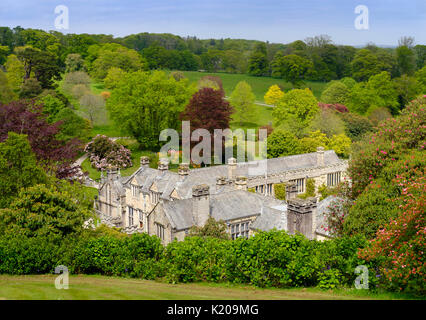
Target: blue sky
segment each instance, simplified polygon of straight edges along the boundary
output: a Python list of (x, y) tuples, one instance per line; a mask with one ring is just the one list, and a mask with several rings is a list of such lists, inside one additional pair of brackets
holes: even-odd
[[(335, 43), (340, 44), (363, 45), (369, 42), (373, 42), (379, 45), (395, 45), (401, 36), (414, 36), (417, 43), (426, 44), (426, 0), (262, 0), (210, 0), (88, 0), (0, 0), (0, 26), (35, 28), (46, 30), (54, 30), (55, 10), (56, 5), (66, 5), (69, 9), (69, 33), (101, 33), (119, 36), (142, 32), (163, 33), (171, 33), (183, 36), (196, 36), (201, 39), (212, 38), (241, 38), (286, 43), (311, 36), (322, 34), (329, 34)], [(357, 15), (354, 11), (357, 5), (366, 5), (369, 10), (369, 30), (355, 30), (354, 21)]]

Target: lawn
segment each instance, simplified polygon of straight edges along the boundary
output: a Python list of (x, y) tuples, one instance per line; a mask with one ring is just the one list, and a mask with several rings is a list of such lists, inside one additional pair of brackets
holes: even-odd
[[(264, 102), (264, 96), (271, 85), (277, 84), (278, 85), (282, 85), (286, 91), (292, 89), (292, 85), (284, 80), (270, 77), (257, 77), (244, 74), (213, 73), (193, 71), (183, 71), (184, 75), (192, 82), (197, 82), (202, 76), (211, 75), (219, 76), (222, 80), (226, 96), (230, 96), (238, 82), (245, 81), (250, 84), (258, 102)], [(306, 81), (306, 86), (312, 89), (315, 96), (319, 99), (327, 83), (325, 82), (320, 82)]]
[(381, 294), (374, 294), (367, 291), (351, 289), (330, 290), (326, 291), (313, 288), (281, 289), (262, 289), (251, 286), (200, 283), (194, 284), (169, 284), (160, 282), (144, 280), (113, 277), (76, 275), (69, 276), (69, 290), (57, 290), (54, 284), (56, 276), (50, 275), (10, 276), (6, 275), (0, 275), (0, 300), (4, 299), (27, 300), (35, 299), (48, 300), (111, 300), (129, 300), (133, 299), (152, 300), (211, 300), (299, 300), (304, 299), (317, 300), (366, 299), (399, 299), (408, 298), (401, 295), (387, 293)]

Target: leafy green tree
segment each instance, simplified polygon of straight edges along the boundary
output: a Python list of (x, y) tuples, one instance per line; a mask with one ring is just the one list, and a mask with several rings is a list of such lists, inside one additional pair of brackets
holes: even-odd
[(90, 120), (92, 125), (97, 124), (106, 117), (105, 110), (105, 101), (102, 96), (93, 94), (88, 92), (83, 95), (79, 101), (83, 111), (86, 113)]
[(301, 147), (299, 141), (295, 135), (291, 132), (286, 130), (280, 129), (276, 129), (268, 136), (267, 141), (267, 158), (275, 158), (277, 157), (298, 154)]
[(424, 66), (424, 67), (417, 71), (415, 75), (415, 76), (417, 80), (420, 84), (422, 87), (421, 89), (423, 94), (424, 93), (426, 92), (426, 66)]
[(0, 103), (7, 103), (13, 100), (16, 96), (12, 90), (12, 89), (9, 84), (8, 80), (4, 72), (0, 69)]
[(205, 237), (209, 237), (221, 239), (230, 239), (229, 233), (227, 231), (227, 227), (224, 221), (223, 220), (217, 221), (214, 218), (210, 217), (206, 222), (204, 226), (203, 227), (193, 226), (189, 231), (188, 237), (189, 236), (193, 236), (205, 238)]
[(265, 104), (266, 103), (272, 105), (276, 105), (280, 99), (284, 96), (284, 93), (278, 85), (271, 85), (264, 97)]
[(321, 109), (313, 118), (309, 127), (309, 131), (316, 131), (318, 130), (323, 133), (329, 138), (336, 134), (341, 134), (345, 132), (345, 124), (339, 115), (335, 111), (328, 109)]
[(313, 132), (309, 132), (307, 136), (300, 139), (299, 144), (300, 145), (299, 150), (300, 153), (311, 153), (316, 151), (319, 146), (323, 147), (326, 149), (328, 149), (329, 140), (326, 135), (318, 130)]
[(387, 107), (392, 113), (396, 113), (399, 105), (398, 100), (398, 94), (393, 83), (391, 81), (389, 73), (385, 71), (381, 73), (370, 77), (367, 83), (358, 83), (352, 88), (349, 100), (348, 106), (351, 111), (361, 114), (371, 113), (375, 109), (379, 107)]
[(47, 177), (43, 170), (37, 166), (37, 161), (35, 156), (32, 151), (26, 135), (20, 135), (13, 132), (10, 132), (7, 139), (3, 142), (0, 143), (0, 187), (2, 194), (0, 198), (0, 208), (4, 208), (8, 206), (14, 197), (16, 197), (21, 188), (27, 188), (39, 183), (44, 183), (47, 181)]
[(350, 92), (349, 88), (344, 84), (340, 81), (331, 81), (323, 92), (320, 101), (329, 104), (337, 104), (337, 103), (345, 105), (347, 104), (349, 98)]
[(417, 45), (413, 48), (416, 54), (416, 69), (420, 69), (424, 67), (425, 66), (426, 58), (426, 45)]
[(355, 80), (360, 81), (366, 81), (372, 76), (377, 74), (381, 72), (383, 66), (382, 64), (374, 53), (367, 49), (361, 49), (356, 53), (354, 58), (351, 63), (352, 72), (352, 76)]
[(273, 75), (280, 77), (291, 83), (292, 83), (293, 87), (297, 87), (304, 83), (302, 82), (313, 69), (313, 65), (311, 61), (307, 59), (294, 54), (285, 56), (278, 54), (274, 59), (272, 66), (273, 70)]
[(167, 128), (178, 129), (180, 124), (178, 118), (179, 114), (183, 111), (191, 96), (195, 90), (185, 79), (177, 81), (173, 78), (168, 77), (164, 72), (156, 71), (152, 73), (140, 72), (129, 73), (124, 76), (111, 93), (111, 97), (107, 101), (107, 108), (109, 109), (112, 119), (142, 144), (143, 148), (151, 149), (159, 147), (159, 135), (162, 130)]
[(108, 43), (101, 46), (96, 45), (89, 48), (89, 52), (92, 54), (89, 60), (94, 58), (93, 62), (89, 63), (89, 71), (92, 76), (97, 79), (104, 79), (107, 75), (108, 70), (113, 67), (117, 67), (127, 72), (132, 71), (143, 70), (147, 68), (146, 60), (137, 52), (115, 43)]
[(115, 88), (117, 84), (124, 75), (125, 73), (126, 72), (121, 69), (116, 67), (113, 67), (109, 69), (107, 75), (104, 80), (104, 83), (106, 88), (111, 90)]
[(19, 95), (22, 98), (33, 98), (39, 95), (42, 91), (43, 90), (40, 83), (37, 79), (33, 78), (30, 78), (25, 80), (21, 86), (21, 89)]
[(419, 94), (421, 93), (422, 86), (416, 78), (405, 75), (402, 75), (401, 77), (393, 79), (394, 84), (398, 95), (399, 108), (402, 109)]
[(258, 43), (255, 48), (249, 57), (247, 70), (249, 75), (260, 76), (266, 75), (270, 72), (268, 72), (269, 65), (267, 57), (267, 52), (266, 45), (263, 43)]
[(34, 77), (39, 81), (42, 88), (52, 88), (54, 85), (53, 80), (60, 80), (60, 70), (59, 66), (56, 62), (56, 58), (53, 54), (28, 46), (24, 47), (19, 47), (15, 49), (16, 54), (18, 58), (22, 61), (24, 65), (25, 75), (24, 79), (29, 79), (34, 72)]
[(50, 94), (48, 94), (41, 98), (36, 101), (41, 104), (43, 107), (43, 113), (47, 115), (47, 122), (52, 123), (57, 113), (66, 107), (64, 103), (58, 98)]
[(82, 58), (80, 54), (72, 53), (73, 54), (68, 54), (65, 61), (66, 68), (65, 70), (67, 73), (72, 72), (80, 71), (84, 71), (85, 67), (84, 63), (84, 59)]
[(72, 109), (68, 108), (63, 108), (55, 115), (54, 122), (60, 122), (60, 131), (57, 136), (60, 140), (66, 141), (70, 140), (74, 138), (79, 138), (83, 140), (87, 139), (89, 137), (91, 128), (91, 123), (87, 120), (77, 115)]
[(350, 153), (352, 143), (349, 137), (347, 137), (343, 132), (342, 134), (334, 135), (331, 138), (328, 145), (328, 148), (335, 151), (337, 155), (342, 156), (340, 157), (348, 158)]
[(275, 107), (272, 114), (277, 125), (289, 124), (298, 127), (299, 129), (306, 127), (315, 115), (319, 111), (318, 102), (310, 89), (293, 89), (285, 94)]
[(235, 116), (239, 119), (240, 125), (242, 125), (242, 122), (249, 120), (253, 116), (254, 112), (254, 106), (255, 96), (252, 91), (251, 87), (248, 83), (244, 81), (240, 81), (237, 85), (232, 93), (229, 101), (234, 108), (236, 112)]
[(362, 137), (368, 133), (373, 131), (373, 125), (367, 117), (363, 116), (353, 113), (338, 113), (339, 117), (344, 121), (345, 125), (345, 134), (353, 141), (359, 141)]
[(414, 51), (410, 48), (404, 45), (403, 46), (399, 46), (396, 50), (399, 73), (402, 75), (406, 74), (407, 75), (413, 75), (416, 66), (415, 65), (415, 56)]
[(0, 209), (0, 229), (3, 233), (11, 235), (23, 235), (29, 237), (41, 237), (45, 236), (60, 239), (69, 235), (81, 233), (83, 230), (83, 224), (91, 215), (90, 209), (91, 203), (81, 187), (75, 184), (73, 185), (66, 181), (57, 181), (59, 182), (47, 185), (42, 184), (34, 185), (20, 191), (17, 198), (10, 204), (9, 208), (4, 209)]
[(8, 55), (9, 51), (10, 50), (8, 46), (6, 46), (0, 45), (0, 65), (3, 65), (5, 63), (7, 55)]
[(6, 74), (10, 87), (17, 93), (20, 89), (24, 80), (24, 78), (25, 72), (23, 63), (18, 59), (16, 55), (13, 54), (8, 56), (5, 65), (6, 70)]

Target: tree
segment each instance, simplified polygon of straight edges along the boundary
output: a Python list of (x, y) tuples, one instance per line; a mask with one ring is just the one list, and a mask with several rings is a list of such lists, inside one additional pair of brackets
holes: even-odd
[(292, 83), (293, 87), (299, 87), (303, 82), (303, 81), (313, 68), (313, 65), (311, 61), (307, 59), (293, 54), (284, 56), (282, 54), (275, 57), (273, 63), (273, 72), (274, 76), (279, 76), (287, 81)]
[(393, 79), (394, 84), (398, 95), (399, 108), (402, 109), (419, 94), (422, 92), (422, 86), (418, 80), (414, 77), (410, 77), (406, 75), (402, 75), (401, 77)]
[(115, 88), (120, 79), (124, 76), (125, 73), (126, 72), (121, 69), (116, 67), (113, 67), (109, 69), (107, 75), (104, 80), (104, 83), (106, 88), (111, 90)]
[(420, 89), (424, 92), (422, 93), (426, 92), (426, 66), (423, 67), (423, 68), (417, 71), (415, 75), (417, 80), (420, 84), (422, 88)]
[(240, 81), (237, 85), (232, 93), (229, 101), (234, 108), (236, 112), (236, 116), (239, 120), (241, 126), (243, 121), (247, 121), (253, 115), (254, 111), (254, 106), (255, 96), (252, 91), (251, 87), (248, 83), (244, 81)]
[(399, 46), (396, 50), (399, 73), (402, 75), (406, 74), (407, 75), (411, 75), (414, 73), (415, 69), (415, 56), (414, 51), (410, 48), (404, 45), (403, 46)]
[(25, 73), (24, 66), (20, 60), (18, 59), (16, 55), (13, 54), (8, 56), (5, 65), (6, 71), (6, 75), (10, 86), (14, 92), (18, 93), (22, 85), (24, 78)]
[(65, 63), (66, 67), (65, 72), (70, 73), (68, 72), (84, 71), (85, 68), (84, 64), (84, 60), (81, 56), (80, 54), (72, 53), (73, 54), (68, 54), (65, 60)]
[(291, 132), (286, 130), (280, 129), (276, 129), (268, 136), (267, 141), (267, 158), (274, 158), (278, 157), (291, 155), (298, 154), (300, 149), (300, 145), (299, 141), (295, 135)]
[(345, 132), (345, 123), (337, 113), (337, 112), (331, 109), (321, 109), (313, 118), (309, 128), (310, 131), (315, 131), (319, 130), (320, 132), (325, 133), (328, 138), (330, 138), (336, 134), (341, 134)]
[(223, 220), (217, 221), (214, 218), (210, 217), (206, 222), (204, 226), (203, 227), (195, 226), (191, 227), (189, 231), (189, 235), (187, 236), (193, 236), (205, 238), (205, 237), (209, 237), (221, 239), (229, 239), (230, 237), (228, 232), (227, 231), (227, 227), (224, 221)]
[(272, 105), (276, 105), (280, 99), (284, 96), (284, 93), (278, 85), (271, 85), (264, 97), (265, 104), (266, 103)]
[(41, 104), (43, 109), (43, 113), (47, 115), (47, 122), (52, 123), (57, 113), (66, 107), (64, 103), (58, 98), (50, 94), (48, 94), (43, 97), (38, 99), (37, 103)]
[(358, 83), (352, 88), (349, 99), (348, 106), (351, 111), (361, 114), (371, 113), (375, 109), (379, 107), (387, 107), (393, 114), (397, 113), (399, 104), (398, 101), (398, 95), (394, 85), (391, 80), (389, 73), (385, 71), (381, 73), (370, 77), (367, 83)]
[(300, 147), (299, 148), (299, 153), (309, 153), (316, 152), (317, 148), (321, 146), (325, 148), (326, 149), (328, 149), (329, 140), (326, 135), (318, 130), (313, 132), (309, 132), (307, 136), (303, 137), (299, 142)]
[(62, 108), (55, 116), (53, 122), (60, 122), (60, 131), (57, 136), (59, 140), (67, 141), (75, 138), (79, 138), (83, 140), (87, 139), (90, 133), (91, 127), (91, 123), (87, 120), (77, 115), (72, 109), (68, 108)]
[(107, 107), (113, 120), (141, 143), (143, 148), (154, 149), (159, 147), (159, 134), (164, 129), (178, 129), (180, 124), (178, 118), (179, 114), (183, 111), (194, 89), (185, 79), (177, 81), (173, 78), (167, 76), (164, 72), (156, 71), (152, 73), (139, 72), (129, 73), (122, 78), (115, 89), (111, 91), (111, 96), (107, 101)]
[(101, 119), (105, 117), (105, 102), (103, 98), (101, 96), (92, 94), (93, 93), (85, 93), (81, 98), (79, 102), (81, 106), (84, 111), (88, 116), (92, 124), (92, 125), (96, 123)]
[(22, 98), (33, 98), (39, 95), (42, 91), (43, 90), (40, 83), (37, 79), (31, 78), (29, 78), (24, 81), (21, 87), (20, 94), (18, 95)]
[(233, 109), (229, 102), (224, 99), (220, 92), (211, 88), (202, 88), (194, 94), (180, 116), (181, 120), (189, 120), (191, 125), (191, 131), (200, 128), (206, 129), (213, 134), (215, 129), (227, 129), (231, 120), (231, 116), (234, 110)]
[(76, 140), (66, 141), (57, 140), (57, 135), (59, 132), (60, 123), (49, 124), (43, 111), (42, 107), (28, 101), (19, 101), (0, 106), (0, 141), (6, 140), (9, 132), (13, 132), (21, 134), (27, 134), (32, 150), (35, 154), (39, 163), (47, 167), (55, 173), (59, 177), (64, 178), (71, 173), (72, 164), (76, 157), (80, 148), (80, 141)]
[(9, 47), (7, 46), (0, 45), (0, 65), (3, 65), (5, 63), (7, 55), (8, 55), (9, 51)]
[(36, 158), (32, 151), (26, 135), (21, 135), (10, 131), (5, 139), (0, 142), (0, 188), (2, 191), (2, 195), (0, 198), (0, 208), (6, 208), (22, 188), (26, 188), (39, 183), (44, 183), (47, 181), (47, 177), (43, 170), (37, 166)]
[(350, 153), (352, 141), (343, 133), (337, 135), (333, 135), (330, 140), (328, 146), (328, 148), (335, 151), (337, 155), (346, 158), (348, 158)]
[(350, 91), (346, 85), (339, 81), (331, 81), (323, 92), (320, 101), (329, 104), (341, 104), (346, 105), (349, 99)]
[(377, 74), (381, 72), (383, 66), (374, 53), (367, 49), (361, 49), (356, 53), (354, 58), (351, 63), (352, 72), (352, 76), (355, 80), (360, 81), (366, 81), (372, 76)]
[(197, 84), (198, 91), (202, 88), (207, 87), (212, 88), (216, 90), (219, 90), (223, 97), (225, 97), (225, 92), (224, 90), (222, 81), (220, 77), (211, 75), (207, 75), (200, 78)]
[(12, 89), (9, 84), (8, 80), (4, 72), (0, 69), (0, 103), (7, 103), (13, 100), (16, 96), (12, 90)]
[(52, 88), (54, 80), (60, 80), (60, 68), (56, 62), (56, 58), (53, 54), (28, 46), (25, 47), (20, 47), (15, 49), (16, 54), (18, 58), (22, 61), (24, 65), (25, 75), (24, 79), (29, 79), (33, 72), (35, 78), (39, 81), (42, 88)]
[(260, 43), (258, 44), (257, 44), (254, 50), (251, 54), (249, 58), (248, 65), (248, 74), (256, 76), (260, 76), (267, 75), (268, 73), (268, 66), (267, 51), (266, 46), (264, 43)]
[(319, 111), (318, 102), (312, 92), (308, 89), (293, 89), (285, 94), (274, 109), (272, 114), (277, 125), (288, 124), (295, 126), (300, 129), (306, 127), (313, 117)]
[(367, 117), (363, 116), (353, 113), (338, 113), (339, 117), (344, 121), (345, 125), (345, 134), (353, 141), (357, 141), (361, 140), (363, 136), (373, 131), (373, 125)]
[(82, 71), (76, 71), (74, 72), (66, 73), (64, 77), (63, 85), (62, 86), (64, 90), (65, 91), (70, 94), (71, 94), (74, 87), (78, 85), (84, 86), (88, 91), (91, 81), (90, 77), (86, 72)]
[(9, 208), (5, 209), (0, 209), (0, 230), (7, 235), (23, 235), (29, 237), (41, 237), (45, 236), (54, 238), (60, 240), (67, 236), (83, 232), (83, 224), (91, 215), (90, 209), (91, 201), (85, 196), (82, 188), (65, 181), (61, 182), (47, 185), (41, 184), (31, 186), (27, 189), (21, 189), (17, 198), (11, 203)]
[(95, 59), (90, 63), (89, 68), (90, 74), (95, 78), (100, 79), (104, 79), (107, 75), (108, 70), (113, 67), (117, 67), (127, 72), (132, 71), (143, 70), (147, 68), (146, 60), (137, 52), (115, 43), (108, 43), (100, 46), (96, 45), (89, 48), (89, 51), (92, 55), (91, 59)]

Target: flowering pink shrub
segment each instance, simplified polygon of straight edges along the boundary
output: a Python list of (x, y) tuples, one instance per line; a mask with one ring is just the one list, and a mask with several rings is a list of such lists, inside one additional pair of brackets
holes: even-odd
[(127, 168), (132, 166), (131, 155), (131, 151), (123, 146), (114, 142), (113, 140), (108, 137), (104, 135), (98, 135), (84, 147), (85, 152), (89, 153), (89, 159), (93, 167), (99, 170), (112, 169), (123, 168)]

